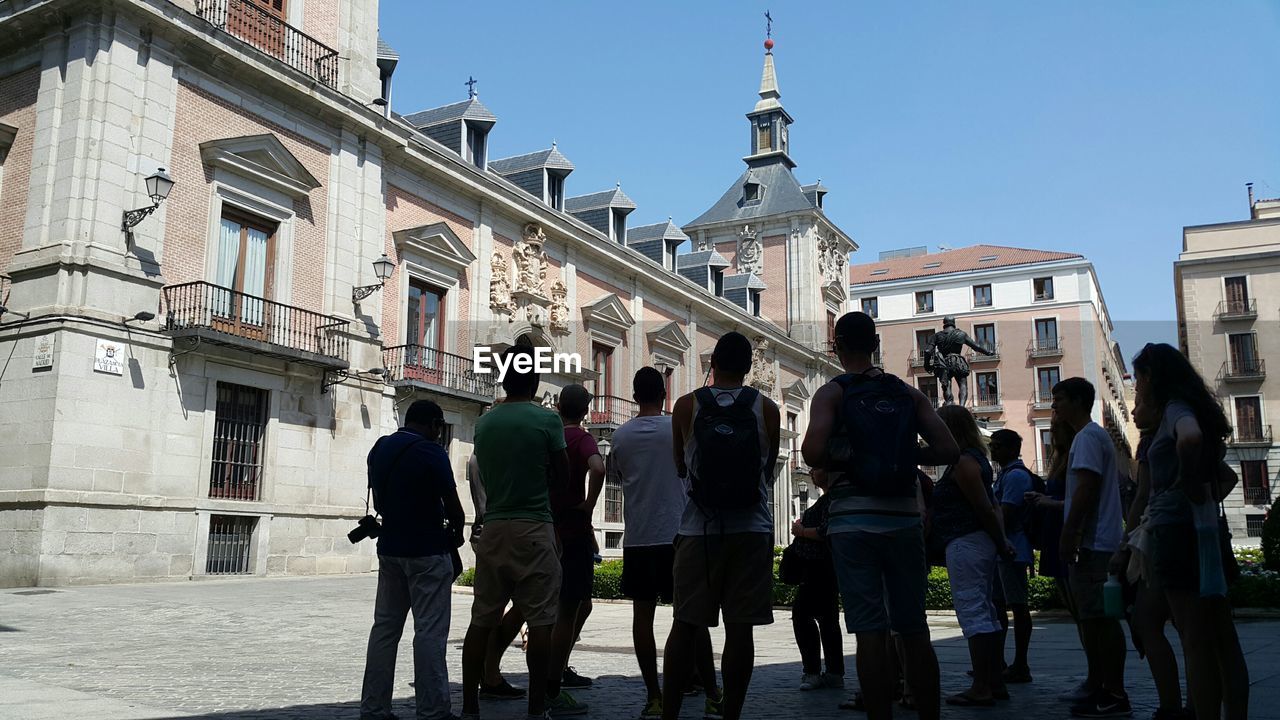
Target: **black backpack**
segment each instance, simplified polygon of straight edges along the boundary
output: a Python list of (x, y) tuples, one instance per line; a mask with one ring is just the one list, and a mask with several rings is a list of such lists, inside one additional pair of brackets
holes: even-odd
[(703, 387), (694, 392), (698, 407), (692, 428), (695, 450), (689, 494), (694, 503), (702, 510), (730, 510), (754, 507), (761, 502), (761, 451), (757, 416), (753, 410), (759, 391), (749, 387), (743, 387), (734, 402), (727, 406), (719, 406), (714, 389)]
[(905, 382), (892, 375), (883, 373), (872, 375), (860, 374), (843, 374), (834, 380), (844, 389), (841, 422), (850, 451), (844, 467), (848, 487), (847, 494), (867, 497), (916, 497), (919, 445), (915, 403)]

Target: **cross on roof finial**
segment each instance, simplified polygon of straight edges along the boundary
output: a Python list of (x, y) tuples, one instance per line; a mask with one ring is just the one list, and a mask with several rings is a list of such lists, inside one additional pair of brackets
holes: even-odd
[(766, 30), (766, 37), (771, 39), (771, 33), (772, 19), (769, 11), (766, 9), (765, 15), (767, 23)]
[(479, 95), (475, 89), (475, 86), (477, 83), (473, 76), (469, 76), (469, 80), (463, 84), (468, 85), (469, 91), (469, 98), (475, 98)]

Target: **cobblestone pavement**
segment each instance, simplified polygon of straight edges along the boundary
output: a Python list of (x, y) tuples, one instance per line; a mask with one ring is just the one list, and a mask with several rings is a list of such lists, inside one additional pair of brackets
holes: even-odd
[[(372, 610), (375, 576), (224, 580), (182, 583), (0, 591), (0, 720), (69, 717), (122, 720), (196, 717), (223, 720), (356, 719), (364, 650)], [(597, 678), (596, 687), (578, 696), (593, 707), (590, 717), (618, 719), (637, 717), (644, 692), (630, 648), (630, 605), (600, 602), (589, 621), (571, 663), (583, 674)], [(777, 613), (778, 622), (757, 632), (757, 663), (746, 714), (750, 718), (804, 717), (810, 720), (863, 717), (835, 707), (845, 695), (838, 691), (797, 692), (800, 671), (787, 611)], [(1066, 718), (1067, 708), (1054, 697), (1076, 683), (1085, 668), (1072, 625), (1059, 619), (1037, 619), (1031, 655), (1035, 684), (1013, 687), (1013, 700), (995, 709), (943, 709), (947, 718)], [(1280, 688), (1280, 621), (1244, 621), (1240, 625), (1253, 681), (1251, 718), (1280, 720), (1280, 707), (1272, 698)], [(952, 617), (930, 618), (946, 693), (958, 691), (966, 685), (967, 651)], [(1137, 717), (1148, 717), (1154, 708), (1154, 692), (1145, 665), (1131, 652), (1127, 674)], [(460, 679), (460, 643), (469, 614), (470, 596), (460, 592), (453, 596), (454, 619), (449, 652), (452, 679)], [(397, 697), (400, 718), (412, 719), (410, 631), (402, 643)], [(486, 720), (523, 718), (523, 702), (490, 702), (482, 707)], [(524, 684), (523, 655), (515, 648), (505, 657), (504, 668), (513, 683)], [(682, 717), (701, 718), (701, 701), (690, 700)], [(660, 639), (670, 621), (670, 611), (659, 611)], [(846, 637), (846, 652), (852, 657), (853, 639)], [(455, 712), (461, 706), (455, 683)]]

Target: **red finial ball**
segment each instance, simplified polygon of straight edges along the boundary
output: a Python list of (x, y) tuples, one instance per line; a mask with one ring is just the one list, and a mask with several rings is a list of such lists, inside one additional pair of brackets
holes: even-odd
[(771, 51), (774, 46), (774, 42), (771, 38), (767, 38), (765, 42), (764, 41), (764, 46), (767, 51)]

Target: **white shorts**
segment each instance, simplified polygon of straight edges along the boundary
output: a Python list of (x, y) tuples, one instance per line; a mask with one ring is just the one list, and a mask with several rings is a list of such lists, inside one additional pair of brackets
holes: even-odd
[(993, 599), (993, 591), (996, 568), (996, 548), (988, 533), (977, 531), (951, 541), (946, 548), (946, 563), (955, 614), (966, 639), (977, 635), (1001, 631)]

